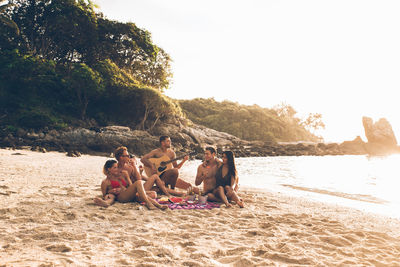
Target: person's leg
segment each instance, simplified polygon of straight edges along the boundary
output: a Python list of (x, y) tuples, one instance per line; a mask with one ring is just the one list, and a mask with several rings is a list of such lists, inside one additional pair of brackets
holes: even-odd
[(221, 186), (220, 185), (217, 189), (217, 195), (220, 197), (227, 208), (231, 207), (231, 205), (228, 201), (227, 197), (226, 197), (224, 188)]
[(244, 208), (244, 204), (243, 201), (240, 200), (236, 193), (230, 186), (226, 186), (225, 189), (227, 198), (231, 200), (232, 200), (238, 204), (240, 208)]
[(207, 194), (208, 198), (207, 199), (208, 201), (219, 202), (221, 201), (221, 199), (217, 197), (214, 193), (209, 193)]
[(159, 204), (156, 200), (150, 198), (149, 200), (150, 200), (153, 205), (162, 210), (168, 209), (168, 206), (167, 205), (163, 205)]
[(156, 179), (159, 176), (155, 174), (147, 178), (147, 180), (143, 185), (143, 186), (146, 191), (150, 191), (154, 184)]
[(160, 179), (165, 183), (165, 187), (166, 186), (170, 185), (172, 189), (174, 189), (176, 185), (177, 179), (179, 174), (178, 169), (174, 168), (166, 171), (160, 175)]
[(185, 192), (181, 192), (174, 189), (171, 189), (167, 188), (165, 189), (169, 192), (168, 193), (172, 195), (181, 197), (185, 195), (186, 194)]
[(138, 199), (145, 202), (148, 209), (156, 209), (156, 208), (152, 203), (147, 196), (142, 183), (139, 179), (131, 185), (125, 190), (121, 192), (118, 196), (118, 201), (123, 202), (121, 203), (132, 201), (136, 198), (136, 193), (138, 193)]
[(147, 197), (150, 198), (154, 199), (157, 198), (157, 192), (153, 190), (149, 191), (146, 190)]
[(115, 195), (111, 194), (107, 194), (104, 198), (105, 199), (99, 198), (94, 198), (94, 202), (95, 204), (103, 207), (107, 207), (111, 205), (115, 202)]
[(185, 181), (180, 178), (178, 178), (176, 182), (176, 187), (182, 189), (193, 191), (195, 194), (199, 194), (199, 190), (200, 191), (198, 187), (194, 187), (189, 183)]
[(154, 174), (156, 175), (150, 176), (155, 178), (154, 179), (154, 180), (157, 186), (161, 191), (162, 192), (169, 197), (172, 197), (169, 191), (166, 187), (164, 182), (160, 179), (158, 175)]

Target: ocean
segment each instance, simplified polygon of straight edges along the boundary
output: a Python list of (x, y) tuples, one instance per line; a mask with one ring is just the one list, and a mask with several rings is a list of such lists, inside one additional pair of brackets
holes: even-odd
[[(347, 156), (320, 156), (274, 157), (236, 158), (236, 164), (239, 175), (239, 183), (242, 188), (252, 188), (278, 192), (293, 196), (304, 197), (311, 200), (351, 207), (364, 211), (392, 217), (400, 218), (400, 155), (394, 155), (378, 157), (346, 155)], [(185, 163), (181, 170), (182, 177), (195, 177), (197, 168), (201, 161), (196, 159)]]

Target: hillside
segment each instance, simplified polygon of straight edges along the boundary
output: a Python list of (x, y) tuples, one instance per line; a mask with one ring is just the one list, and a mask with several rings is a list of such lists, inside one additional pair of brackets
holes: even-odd
[[(310, 127), (310, 121), (302, 121), (295, 116), (296, 112), (291, 106), (281, 106), (274, 109), (263, 108), (257, 105), (248, 106), (228, 101), (219, 102), (212, 98), (205, 99), (199, 98), (191, 100), (179, 100), (179, 103), (185, 115), (191, 120), (196, 123), (213, 129), (231, 134), (245, 140), (254, 141), (318, 141), (318, 138), (309, 131)], [(313, 117), (312, 113), (309, 118)]]

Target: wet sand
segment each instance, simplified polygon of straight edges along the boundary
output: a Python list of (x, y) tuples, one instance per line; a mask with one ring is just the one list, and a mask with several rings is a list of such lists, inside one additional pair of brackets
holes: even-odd
[[(0, 266), (192, 266), (299, 266), (303, 265), (322, 266), (400, 266), (400, 220), (361, 212), (354, 209), (310, 201), (277, 193), (247, 189), (239, 192), (247, 207), (241, 210), (236, 206), (230, 209), (149, 211), (138, 203), (121, 204), (117, 203), (107, 209), (93, 205), (93, 198), (100, 195), (100, 182), (104, 177), (101, 170), (106, 158), (86, 155), (78, 158), (71, 158), (57, 152), (41, 153), (24, 150), (0, 150)], [(193, 182), (195, 177), (182, 177)]]

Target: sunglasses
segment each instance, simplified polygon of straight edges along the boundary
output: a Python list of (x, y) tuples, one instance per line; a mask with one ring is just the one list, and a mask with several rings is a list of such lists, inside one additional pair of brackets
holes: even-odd
[(133, 158), (133, 155), (131, 154), (127, 155), (121, 155), (121, 157), (126, 157)]

